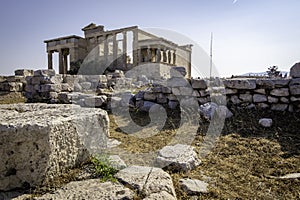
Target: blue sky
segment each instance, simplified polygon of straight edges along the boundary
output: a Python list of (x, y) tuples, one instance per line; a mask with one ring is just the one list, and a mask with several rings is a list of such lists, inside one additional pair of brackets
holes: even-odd
[(300, 40), (300, 0), (237, 0), (235, 4), (230, 0), (188, 0), (184, 1), (168, 0), (163, 1), (153, 0), (132, 0), (128, 1), (104, 0), (48, 0), (1, 0), (0, 5), (0, 74), (13, 74), (14, 70), (20, 68), (30, 68), (34, 69), (47, 68), (47, 56), (45, 50), (44, 40), (62, 36), (75, 34), (80, 36), (84, 35), (80, 29), (91, 22), (104, 25), (107, 30), (128, 26), (137, 25), (142, 28), (153, 27), (175, 31), (188, 37), (194, 41), (207, 52), (209, 51), (210, 32), (214, 33), (213, 52), (215, 66), (221, 76), (230, 76), (234, 74), (242, 74), (248, 72), (258, 72), (265, 71), (270, 65), (278, 65), (279, 69), (288, 71), (291, 66), (300, 60), (300, 52), (299, 48)]

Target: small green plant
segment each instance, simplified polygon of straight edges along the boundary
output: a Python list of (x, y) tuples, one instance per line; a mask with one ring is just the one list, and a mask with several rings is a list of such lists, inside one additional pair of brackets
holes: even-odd
[(95, 170), (94, 173), (95, 175), (100, 177), (101, 182), (112, 181), (112, 182), (116, 182), (117, 181), (115, 177), (114, 179), (114, 173), (115, 175), (118, 171), (118, 170), (112, 167), (112, 164), (107, 155), (96, 155), (91, 158), (91, 161), (94, 166)]

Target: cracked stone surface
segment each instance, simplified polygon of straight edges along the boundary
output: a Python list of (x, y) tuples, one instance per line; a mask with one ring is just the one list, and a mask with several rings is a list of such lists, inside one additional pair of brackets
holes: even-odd
[(156, 160), (156, 165), (159, 167), (167, 167), (172, 170), (175, 171), (184, 171), (186, 172), (193, 169), (198, 166), (201, 162), (196, 152), (195, 152), (193, 147), (189, 145), (177, 144), (173, 146), (166, 146), (159, 151), (158, 156)]
[(69, 183), (62, 188), (57, 190), (54, 194), (46, 194), (40, 197), (33, 198), (33, 200), (58, 200), (75, 199), (98, 200), (103, 199), (112, 200), (116, 200), (133, 199), (135, 193), (129, 189), (123, 186), (122, 184), (118, 183), (107, 182), (101, 183), (99, 179), (89, 179), (91, 180), (78, 181)]
[(24, 186), (37, 186), (48, 180), (57, 177), (67, 169), (78, 165), (88, 158), (88, 156), (99, 148), (105, 148), (108, 135), (108, 127), (109, 119), (106, 111), (100, 109), (84, 108), (75, 105), (25, 104), (13, 104), (5, 105), (0, 105), (0, 190), (8, 190)]
[(201, 193), (207, 193), (208, 191), (208, 183), (195, 179), (180, 179), (180, 182), (179, 180), (182, 189), (188, 194), (191, 195), (197, 195)]
[[(169, 174), (161, 169), (157, 168), (141, 166), (131, 166), (119, 171), (115, 176), (119, 181), (128, 187), (136, 190), (140, 193), (144, 194), (146, 199), (176, 199), (175, 191), (172, 180)], [(150, 198), (155, 196), (157, 198)], [(166, 198), (171, 197), (173, 198)]]

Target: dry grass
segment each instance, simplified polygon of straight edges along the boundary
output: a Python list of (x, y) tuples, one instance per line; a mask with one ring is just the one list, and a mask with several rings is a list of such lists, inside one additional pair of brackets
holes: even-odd
[[(300, 113), (278, 112), (258, 110), (239, 110), (231, 107), (234, 112), (234, 116), (226, 121), (221, 135), (218, 139), (216, 145), (208, 155), (202, 159), (202, 164), (195, 169), (187, 173), (170, 173), (172, 177), (178, 199), (284, 199), (300, 199), (300, 179), (291, 179), (285, 180), (270, 178), (273, 176), (279, 176), (291, 173), (300, 172)], [(155, 134), (151, 134), (151, 130), (142, 128), (136, 134), (130, 135), (123, 132), (115, 122), (112, 114), (109, 115), (111, 120), (110, 127), (110, 131), (111, 137), (123, 142), (119, 147), (130, 153), (141, 153), (154, 152), (169, 144), (176, 134), (180, 118), (180, 113), (172, 111), (168, 112), (169, 117), (163, 129)], [(179, 179), (188, 177), (203, 180), (209, 182), (209, 193), (194, 197), (186, 195), (181, 189), (178, 183)], [(36, 188), (36, 190), (30, 192), (38, 195), (53, 190), (71, 181), (75, 180), (81, 169), (73, 169), (59, 178), (43, 187)], [(199, 128), (192, 145), (199, 151), (209, 125), (208, 121), (199, 119)], [(146, 125), (150, 120), (148, 115), (144, 113), (133, 112), (132, 115), (134, 122), (140, 125)], [(263, 117), (271, 117), (274, 125), (270, 128), (263, 128), (258, 124), (258, 120)], [(139, 134), (146, 136), (141, 138), (135, 136)]]
[(0, 104), (4, 104), (19, 103), (23, 103), (27, 100), (26, 99), (22, 93), (20, 92), (0, 92)]
[[(234, 111), (234, 117), (230, 119), (226, 120), (222, 133), (212, 151), (206, 157), (202, 159), (202, 164), (194, 170), (188, 173), (171, 173), (176, 189), (178, 199), (191, 199), (180, 188), (178, 184), (179, 179), (185, 177), (195, 178), (209, 182), (209, 193), (193, 198), (200, 199), (300, 199), (300, 180), (296, 179), (282, 180), (271, 178), (271, 176), (279, 176), (291, 173), (300, 172), (300, 135), (299, 131), (300, 113), (287, 113), (257, 110), (235, 110), (231, 107)], [(157, 151), (170, 142), (174, 136), (178, 127), (175, 126), (179, 114), (172, 113), (168, 116), (173, 116), (166, 124), (163, 130), (153, 136), (146, 138), (141, 138), (123, 133), (115, 122), (111, 114), (111, 136), (123, 142), (120, 147), (129, 152), (138, 153)], [(209, 122), (200, 120), (200, 125), (199, 132), (193, 141), (193, 145), (198, 151), (203, 141)], [(271, 117), (274, 121), (272, 128), (263, 128), (258, 124), (258, 120), (263, 117)], [(132, 117), (136, 123), (145, 125), (149, 121), (149, 117), (141, 112)]]

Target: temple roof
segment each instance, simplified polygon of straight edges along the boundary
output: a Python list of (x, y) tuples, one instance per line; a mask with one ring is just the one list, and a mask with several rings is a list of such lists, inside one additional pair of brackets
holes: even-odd
[(80, 30), (84, 31), (89, 30), (101, 27), (102, 28), (105, 26), (99, 25), (97, 26), (96, 24), (92, 23), (91, 23)]

